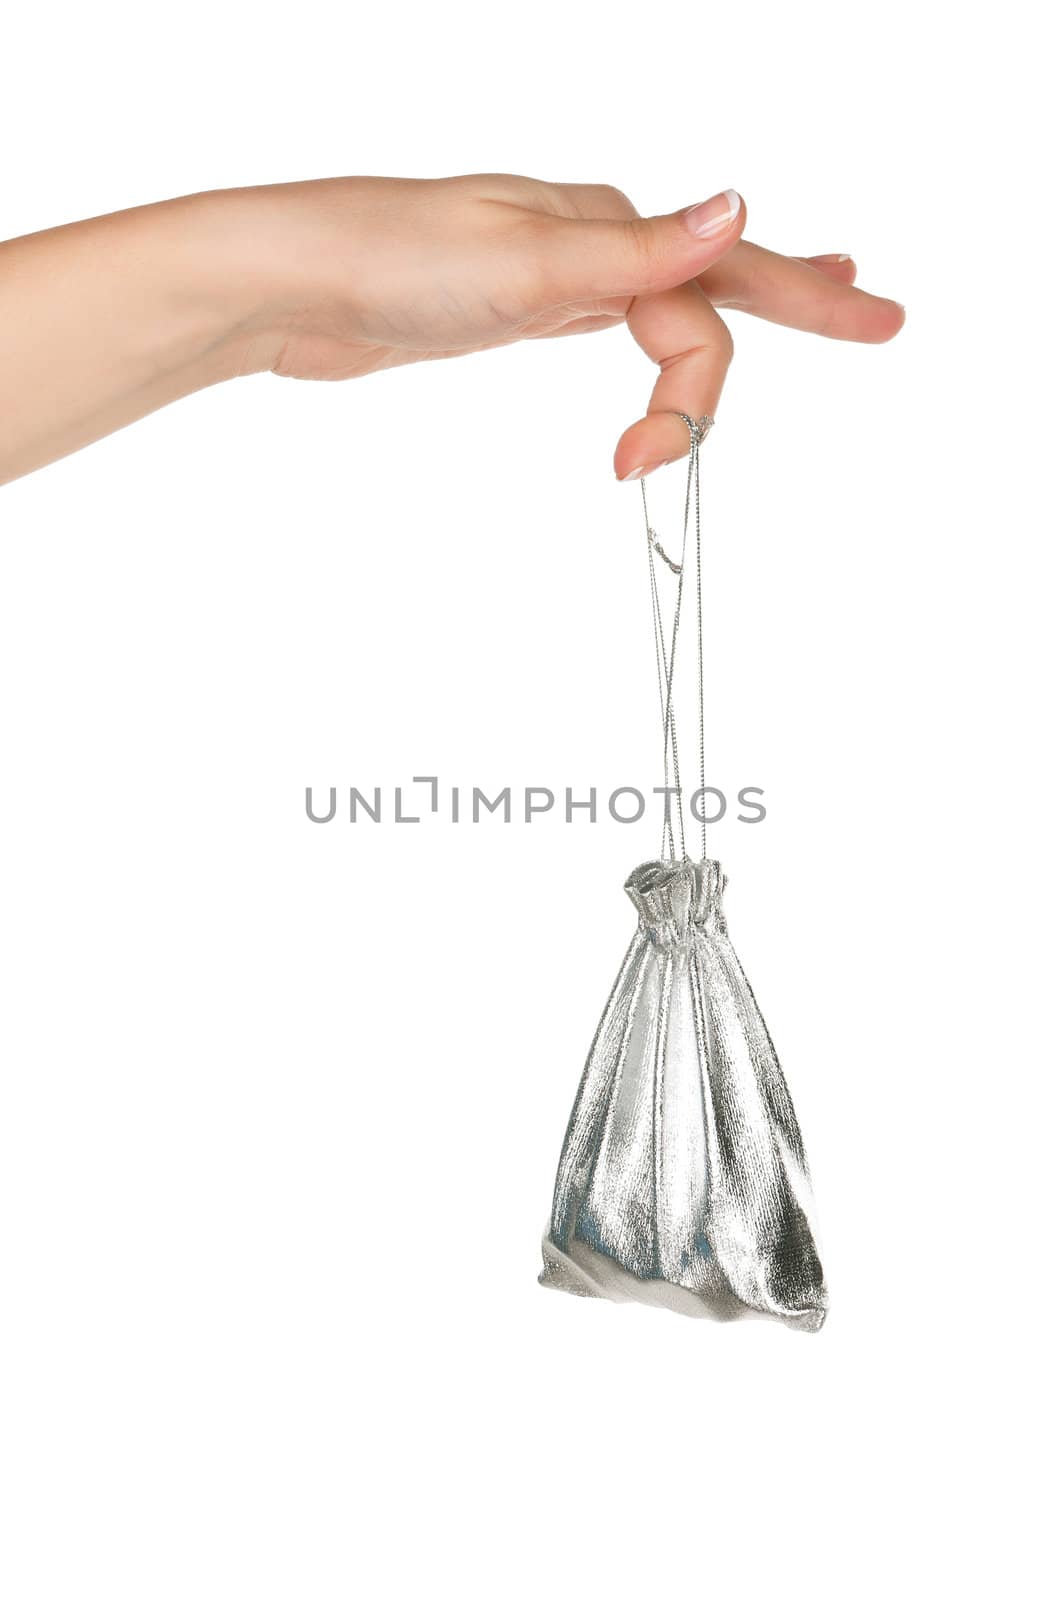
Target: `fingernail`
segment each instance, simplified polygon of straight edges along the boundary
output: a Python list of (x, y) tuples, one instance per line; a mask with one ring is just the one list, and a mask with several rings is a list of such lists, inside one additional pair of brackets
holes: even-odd
[(841, 253), (837, 254), (822, 254), (814, 256), (808, 259), (813, 262), (827, 262), (839, 264), (850, 262), (853, 258), (848, 254)]
[(622, 478), (620, 482), (628, 482), (642, 478), (656, 470), (666, 463), (662, 461), (649, 465), (636, 467)]
[(738, 215), (741, 205), (741, 198), (735, 190), (728, 189), (708, 200), (688, 208), (684, 214), (688, 228), (694, 236), (702, 239), (711, 237), (730, 226)]

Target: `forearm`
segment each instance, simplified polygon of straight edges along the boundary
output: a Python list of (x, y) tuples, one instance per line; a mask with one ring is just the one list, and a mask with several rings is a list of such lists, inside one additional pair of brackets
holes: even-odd
[(0, 244), (0, 483), (32, 470), (197, 389), (269, 363), (276, 315), (264, 277), (254, 260), (253, 190), (192, 196), (77, 223)]

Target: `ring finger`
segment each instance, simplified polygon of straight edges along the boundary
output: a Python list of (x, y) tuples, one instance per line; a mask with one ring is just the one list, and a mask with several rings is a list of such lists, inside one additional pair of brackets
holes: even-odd
[(671, 290), (634, 298), (627, 314), (628, 327), (639, 345), (660, 369), (645, 416), (623, 432), (615, 452), (614, 467), (618, 478), (628, 481), (684, 454), (689, 444), (689, 431), (676, 412), (684, 412), (693, 417), (715, 415), (732, 354), (731, 334), (697, 283), (687, 283)]

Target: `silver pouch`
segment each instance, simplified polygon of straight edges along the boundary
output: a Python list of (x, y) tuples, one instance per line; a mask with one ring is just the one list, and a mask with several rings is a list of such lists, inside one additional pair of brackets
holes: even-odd
[(761, 1314), (809, 1332), (821, 1328), (828, 1301), (812, 1226), (812, 1200), (801, 1134), (771, 1039), (729, 939), (720, 902), (726, 881), (717, 861), (680, 859), (649, 862), (635, 869), (624, 885), (640, 920), (591, 1047), (561, 1153), (540, 1282), (576, 1295), (641, 1302), (720, 1321)]

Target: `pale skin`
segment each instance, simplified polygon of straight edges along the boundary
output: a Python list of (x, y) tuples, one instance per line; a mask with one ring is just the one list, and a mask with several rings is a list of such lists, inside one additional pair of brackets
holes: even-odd
[(613, 459), (616, 477), (630, 481), (686, 454), (690, 434), (676, 413), (715, 416), (733, 345), (718, 308), (741, 310), (769, 321), (843, 340), (878, 344), (895, 336), (905, 317), (899, 304), (855, 288), (855, 264), (840, 252), (796, 259), (743, 240), (747, 208), (732, 190), (680, 212), (643, 219), (618, 189), (491, 174), (437, 180), (345, 178), (198, 194), (83, 221), (0, 243), (0, 483), (35, 470), (199, 388), (259, 371), (306, 379), (344, 379), (415, 361), (458, 356), (527, 339), (591, 332), (623, 322), (659, 371), (645, 415), (622, 433)]

